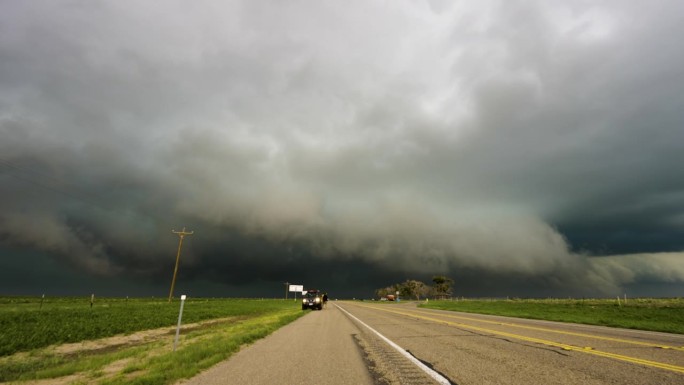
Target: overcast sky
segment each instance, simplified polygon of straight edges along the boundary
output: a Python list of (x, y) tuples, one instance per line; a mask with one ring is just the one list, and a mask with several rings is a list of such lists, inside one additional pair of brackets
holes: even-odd
[(176, 289), (192, 296), (281, 296), (285, 281), (328, 290), (332, 296), (370, 297), (374, 289), (413, 278), (429, 282), (434, 274), (453, 277), (457, 296), (683, 296), (684, 287), (684, 4), (680, 1), (637, 2), (613, 1), (130, 1), (0, 1), (0, 294), (43, 294), (168, 295), (179, 238), (171, 230), (195, 231), (185, 239)]

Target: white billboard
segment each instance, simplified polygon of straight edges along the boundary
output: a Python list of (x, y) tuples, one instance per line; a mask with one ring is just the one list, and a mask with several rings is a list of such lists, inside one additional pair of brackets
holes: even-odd
[(302, 292), (304, 291), (303, 286), (304, 285), (289, 285), (289, 291), (292, 292)]

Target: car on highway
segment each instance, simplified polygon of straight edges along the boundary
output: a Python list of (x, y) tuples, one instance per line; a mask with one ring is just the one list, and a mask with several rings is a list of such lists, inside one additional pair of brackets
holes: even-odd
[(302, 302), (302, 310), (315, 309), (322, 310), (324, 302), (323, 298), (323, 294), (318, 290), (308, 290), (304, 295)]

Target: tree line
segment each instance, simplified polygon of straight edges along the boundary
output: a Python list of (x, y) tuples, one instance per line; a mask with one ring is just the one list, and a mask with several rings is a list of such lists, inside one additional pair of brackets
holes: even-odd
[(421, 297), (426, 298), (430, 298), (441, 299), (450, 298), (452, 294), (452, 290), (453, 280), (445, 276), (437, 275), (432, 278), (433, 286), (428, 285), (421, 281), (408, 279), (404, 282), (395, 284), (375, 290), (375, 293), (378, 298), (383, 298), (389, 295), (394, 295), (398, 291), (400, 297), (420, 300)]

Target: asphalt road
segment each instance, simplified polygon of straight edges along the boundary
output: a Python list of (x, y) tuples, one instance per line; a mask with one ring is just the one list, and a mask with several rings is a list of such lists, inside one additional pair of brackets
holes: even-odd
[(293, 384), (347, 384), (370, 385), (374, 383), (354, 336), (360, 332), (344, 313), (329, 305), (321, 311), (311, 311), (307, 310), (309, 314), (278, 330), (269, 336), (241, 350), (228, 360), (221, 363), (182, 384), (187, 385), (221, 385), (238, 384), (242, 385), (263, 384)]
[[(238, 353), (239, 354), (183, 384), (436, 384), (440, 380), (410, 361), (418, 359), (452, 384), (639, 384), (684, 385), (684, 335), (678, 335), (470, 314), (421, 309), (410, 303), (334, 302), (322, 311), (313, 312)], [(371, 330), (376, 331), (400, 347), (404, 356)], [(407, 351), (413, 358), (405, 357)]]

